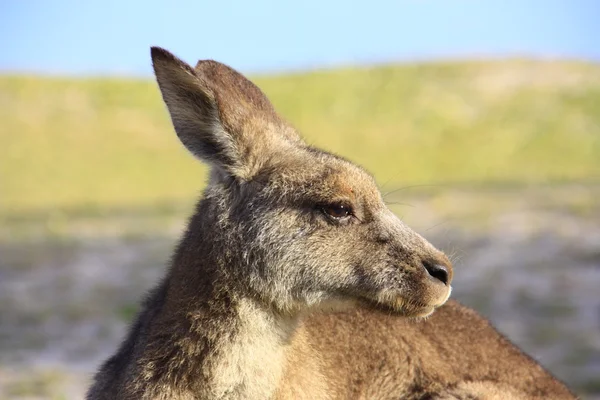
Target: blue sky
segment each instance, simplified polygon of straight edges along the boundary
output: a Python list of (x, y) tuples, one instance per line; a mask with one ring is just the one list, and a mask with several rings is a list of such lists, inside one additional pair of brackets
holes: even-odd
[(264, 72), (419, 59), (530, 56), (600, 60), (600, 0), (507, 0), (503, 1), (473, 0), (352, 1), (340, 0), (268, 1), (264, 0), (230, 1), (74, 0), (0, 0), (0, 35), (2, 42), (0, 57), (0, 72), (21, 71), (49, 74), (118, 75), (150, 75), (149, 46), (158, 45), (169, 49), (190, 63), (202, 58), (212, 58), (229, 64), (245, 72)]

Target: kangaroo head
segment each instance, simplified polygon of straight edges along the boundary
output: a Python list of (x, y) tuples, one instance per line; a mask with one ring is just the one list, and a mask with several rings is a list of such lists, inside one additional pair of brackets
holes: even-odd
[(188, 232), (205, 230), (204, 235), (189, 235), (187, 245), (192, 246), (195, 237), (209, 237), (215, 247), (205, 252), (220, 254), (214, 261), (238, 288), (282, 312), (297, 312), (342, 302), (359, 303), (375, 308), (394, 311), (407, 316), (427, 316), (450, 296), (452, 268), (446, 256), (405, 225), (387, 208), (373, 179), (367, 172), (347, 160), (306, 145), (293, 127), (278, 116), (270, 102), (258, 87), (228, 66), (212, 61), (200, 61), (194, 69), (165, 50), (153, 47), (152, 57), (155, 74), (178, 137), (190, 152), (211, 165), (211, 179), (196, 214), (191, 220)]

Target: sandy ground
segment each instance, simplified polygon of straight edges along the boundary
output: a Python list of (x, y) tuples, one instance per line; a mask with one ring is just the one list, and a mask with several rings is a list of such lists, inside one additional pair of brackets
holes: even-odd
[[(600, 185), (582, 184), (557, 187), (450, 189), (406, 188), (386, 195), (390, 207), (410, 225), (448, 253), (455, 263), (454, 297), (489, 317), (501, 331), (587, 399), (600, 399)], [(123, 230), (118, 234), (94, 234), (94, 223), (87, 224), (84, 234), (73, 233), (70, 237), (0, 241), (0, 399), (81, 399), (93, 372), (100, 362), (114, 351), (135, 311), (141, 296), (160, 278), (184, 219), (175, 215), (169, 229), (160, 234), (159, 228), (151, 234)]]

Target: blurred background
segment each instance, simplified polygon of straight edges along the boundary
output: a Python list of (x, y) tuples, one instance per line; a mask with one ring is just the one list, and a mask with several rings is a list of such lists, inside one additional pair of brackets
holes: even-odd
[(0, 399), (81, 399), (95, 368), (116, 349), (144, 294), (162, 274), (170, 253), (205, 183), (206, 169), (183, 149), (177, 140), (151, 74), (149, 46), (162, 45), (193, 65), (201, 57), (220, 60), (249, 75), (270, 97), (278, 110), (312, 143), (356, 161), (374, 174), (391, 208), (411, 226), (453, 257), (456, 266), (453, 296), (487, 316), (506, 335), (573, 388), (583, 399), (600, 399), (600, 3), (594, 1), (351, 1), (255, 2), (154, 1), (5, 1), (0, 2), (0, 321)]

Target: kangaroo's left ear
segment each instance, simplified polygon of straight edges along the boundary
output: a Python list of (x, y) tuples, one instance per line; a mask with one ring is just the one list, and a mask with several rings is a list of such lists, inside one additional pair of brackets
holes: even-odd
[(163, 49), (153, 46), (151, 53), (155, 74), (164, 100), (170, 113), (175, 130), (180, 140), (191, 153), (236, 178), (247, 180), (252, 178), (272, 157), (273, 153), (291, 146), (303, 145), (301, 139), (293, 128), (278, 116), (270, 102), (260, 89), (236, 71), (225, 65), (211, 60), (199, 61), (195, 69)]

